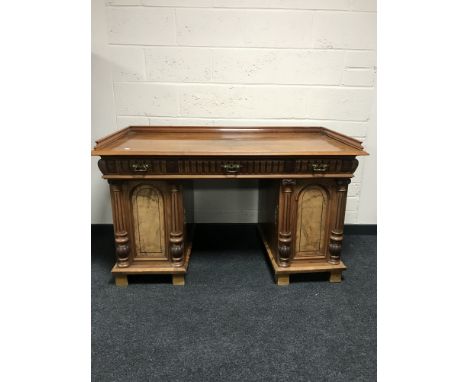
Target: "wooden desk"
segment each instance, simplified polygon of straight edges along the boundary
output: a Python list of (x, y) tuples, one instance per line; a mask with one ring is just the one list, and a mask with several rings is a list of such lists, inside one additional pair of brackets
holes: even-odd
[(172, 274), (174, 285), (183, 285), (191, 251), (191, 225), (186, 223), (194, 219), (187, 214), (194, 208), (184, 208), (194, 200), (189, 195), (193, 192), (192, 179), (229, 179), (252, 178), (259, 179), (259, 229), (275, 274), (278, 285), (288, 285), (290, 273), (330, 272), (330, 282), (341, 282), (341, 272), (347, 268), (340, 259), (348, 183), (358, 165), (356, 156), (367, 155), (359, 141), (322, 127), (234, 127), (183, 127), (131, 126), (98, 140), (91, 155), (102, 157), (97, 164), (110, 185), (117, 260), (112, 272), (118, 285), (127, 285), (127, 274)]

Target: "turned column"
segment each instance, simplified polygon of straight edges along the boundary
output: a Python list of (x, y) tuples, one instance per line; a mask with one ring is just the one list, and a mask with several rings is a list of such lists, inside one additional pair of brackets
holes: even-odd
[(289, 266), (291, 255), (291, 243), (292, 239), (291, 224), (292, 196), (294, 186), (297, 181), (290, 179), (285, 179), (281, 181), (280, 192), (278, 226), (278, 250), (279, 264), (281, 267), (285, 267)]
[(337, 198), (335, 220), (331, 231), (329, 247), (330, 257), (328, 262), (332, 264), (339, 264), (341, 260), (341, 255), (343, 236), (343, 231), (346, 205), (346, 201), (348, 186), (350, 179), (338, 179), (336, 183)]
[(184, 262), (184, 238), (183, 231), (184, 227), (183, 214), (183, 210), (182, 195), (180, 191), (180, 186), (176, 185), (171, 185), (171, 228), (169, 236), (171, 261), (172, 260), (174, 266), (182, 266)]
[(117, 262), (117, 267), (128, 267), (130, 263), (129, 258), (130, 251), (128, 231), (126, 225), (124, 201), (122, 186), (122, 182), (116, 181), (109, 181), (111, 193), (113, 220), (115, 243)]

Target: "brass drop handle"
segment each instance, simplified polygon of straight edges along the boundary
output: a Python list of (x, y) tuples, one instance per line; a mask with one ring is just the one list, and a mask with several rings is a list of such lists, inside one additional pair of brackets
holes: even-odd
[(225, 171), (227, 173), (234, 174), (239, 172), (241, 165), (239, 164), (224, 164), (221, 166)]
[(310, 169), (315, 172), (325, 172), (328, 168), (328, 164), (324, 163), (311, 163), (310, 165)]
[(150, 164), (148, 163), (133, 163), (131, 166), (132, 170), (135, 172), (145, 172), (149, 170), (150, 166)]

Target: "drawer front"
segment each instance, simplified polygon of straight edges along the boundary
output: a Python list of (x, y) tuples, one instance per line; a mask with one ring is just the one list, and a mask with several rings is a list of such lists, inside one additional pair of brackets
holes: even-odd
[(230, 158), (222, 159), (202, 158), (198, 159), (146, 158), (120, 158), (104, 157), (99, 162), (99, 167), (103, 174), (108, 175), (229, 175), (244, 175), (307, 174), (346, 173), (353, 173), (357, 166), (357, 161), (353, 158), (302, 158), (298, 159), (270, 158), (253, 159), (247, 158), (234, 159)]

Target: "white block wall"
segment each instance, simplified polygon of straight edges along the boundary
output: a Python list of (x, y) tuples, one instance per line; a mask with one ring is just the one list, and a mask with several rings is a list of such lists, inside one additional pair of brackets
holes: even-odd
[[(373, 156), (363, 159), (349, 190), (346, 223), (376, 223), (375, 202), (375, 147), (376, 7), (375, 0), (210, 0), (94, 0), (93, 5), (93, 139), (131, 124), (146, 125), (203, 125), (324, 126), (363, 140)], [(254, 182), (237, 189), (239, 184), (199, 182), (195, 197), (197, 222), (254, 222), (256, 214), (256, 192)], [(111, 216), (107, 185), (100, 177), (96, 164), (93, 159), (93, 223), (111, 223)], [(367, 198), (361, 200), (362, 192)]]

